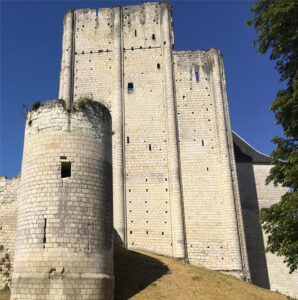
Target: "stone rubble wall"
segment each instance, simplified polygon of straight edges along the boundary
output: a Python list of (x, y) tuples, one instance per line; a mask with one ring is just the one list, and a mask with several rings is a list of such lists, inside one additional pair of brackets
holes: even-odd
[[(1, 175), (0, 180), (0, 247), (3, 246), (3, 248), (0, 252), (0, 289), (4, 288), (7, 283), (10, 285), (10, 281), (12, 273), (12, 269), (14, 254), (15, 236), (16, 232), (17, 218), (18, 208), (17, 195), (20, 184), (20, 176), (9, 179)], [(11, 268), (7, 268), (6, 265), (10, 260)], [(8, 254), (9, 258), (5, 260), (5, 256)], [(9, 272), (9, 276), (3, 274), (6, 272)], [(3, 263), (1, 265), (2, 259)]]

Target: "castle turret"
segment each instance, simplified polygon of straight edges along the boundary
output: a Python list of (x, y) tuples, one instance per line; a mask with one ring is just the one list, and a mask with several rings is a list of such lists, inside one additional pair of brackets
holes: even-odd
[(80, 101), (71, 111), (65, 109), (61, 100), (46, 102), (34, 111), (28, 112), (26, 123), (19, 205), (12, 289), (12, 299), (113, 299), (113, 262), (112, 221), (113, 217), (112, 208), (111, 119), (109, 111), (98, 103)]

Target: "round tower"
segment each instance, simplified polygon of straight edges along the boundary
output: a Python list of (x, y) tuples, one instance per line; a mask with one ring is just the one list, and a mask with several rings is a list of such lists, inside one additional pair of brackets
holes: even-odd
[(114, 282), (113, 271), (113, 241), (112, 182), (111, 118), (109, 111), (101, 104), (91, 101), (80, 101), (70, 110), (66, 110), (63, 100), (56, 100), (43, 103), (27, 114), (22, 166), (21, 185), (19, 195), (19, 205), (11, 299), (112, 299)]

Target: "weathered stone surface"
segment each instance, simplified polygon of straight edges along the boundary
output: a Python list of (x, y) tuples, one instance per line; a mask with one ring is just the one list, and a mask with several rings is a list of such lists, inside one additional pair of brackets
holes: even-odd
[[(264, 186), (265, 178), (272, 166), (270, 158), (259, 153), (231, 131), (222, 54), (217, 49), (190, 51), (173, 51), (174, 37), (170, 5), (164, 2), (158, 3), (150, 2), (141, 5), (100, 9), (82, 9), (69, 12), (65, 15), (60, 80), (59, 98), (65, 100), (67, 109), (84, 98), (90, 98), (105, 105), (111, 110), (113, 135), (112, 144), (114, 223), (116, 243), (132, 249), (142, 249), (187, 260), (191, 263), (222, 271), (244, 279), (251, 279), (256, 284), (297, 297), (297, 274), (289, 275), (282, 261), (273, 255), (263, 254), (265, 239), (257, 220), (259, 208), (275, 202), (286, 191), (282, 187)], [(72, 191), (71, 206), (82, 197), (88, 202), (94, 196), (85, 191), (93, 190), (100, 182), (97, 173), (90, 176), (90, 166), (83, 165), (90, 159), (95, 160), (103, 153), (94, 146), (93, 140), (100, 141), (97, 128), (102, 122), (95, 117), (90, 119), (78, 118), (73, 113), (66, 123), (65, 109), (42, 108), (43, 118), (39, 117), (38, 111), (31, 114), (32, 123), (26, 132), (32, 132), (32, 145), (29, 152), (36, 153), (36, 160), (41, 159), (43, 164), (50, 164), (43, 155), (44, 151), (56, 157), (50, 162), (60, 164), (60, 154), (69, 157), (73, 150), (75, 159), (73, 164), (80, 162), (80, 168), (74, 170), (84, 175), (84, 186)], [(79, 225), (79, 240), (73, 233), (73, 227), (62, 227), (64, 220), (77, 220), (77, 213), (93, 214), (91, 206), (70, 210), (62, 205), (63, 222), (58, 218), (53, 236), (55, 245), (79, 255), (89, 239), (86, 227)], [(49, 214), (56, 209), (55, 203), (69, 194), (67, 178), (63, 187), (55, 188)], [(67, 274), (66, 265), (55, 266), (47, 276), (54, 280), (61, 280), (62, 266), (64, 280), (75, 276)], [(6, 179), (4, 194), (16, 199), (17, 179), (13, 185)], [(17, 204), (15, 199), (7, 211), (11, 223), (15, 222)], [(73, 139), (58, 138), (57, 132), (70, 136), (69, 127), (76, 123), (80, 130), (72, 130)], [(40, 233), (27, 231), (29, 242), (40, 244), (35, 235)], [(5, 231), (4, 240), (9, 235), (13, 240), (15, 224)], [(40, 176), (32, 172), (29, 176), (33, 182), (40, 182)], [(76, 290), (66, 285), (67, 292), (77, 294)], [(7, 223), (7, 219), (0, 217), (0, 226)], [(46, 197), (48, 190), (44, 189), (39, 199)], [(11, 252), (14, 243), (8, 242)], [(71, 235), (71, 242), (63, 241)], [(33, 197), (30, 201), (40, 205)], [(0, 205), (0, 211), (8, 206)], [(76, 260), (75, 268), (81, 267)], [(29, 168), (34, 161), (27, 162)], [(50, 172), (45, 165), (44, 172)], [(85, 143), (85, 137), (91, 144)], [(45, 134), (51, 129), (52, 134)], [(33, 190), (44, 186), (38, 185)], [(46, 255), (45, 260), (52, 260)]]
[(112, 180), (111, 121), (110, 114), (106, 108), (96, 102), (87, 105), (83, 108), (76, 107), (69, 112), (61, 104), (59, 100), (46, 103), (36, 110), (29, 112), (27, 116), (21, 178), (18, 201), (19, 207), (12, 286), (12, 299), (72, 299), (73, 292), (77, 299), (113, 299), (113, 267)]

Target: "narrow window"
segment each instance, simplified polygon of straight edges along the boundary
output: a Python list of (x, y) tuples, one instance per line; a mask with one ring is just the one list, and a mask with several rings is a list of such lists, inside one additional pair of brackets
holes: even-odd
[(43, 248), (45, 248), (46, 240), (46, 230), (47, 224), (47, 220), (45, 217), (44, 222), (44, 228), (43, 243)]
[(199, 82), (199, 72), (197, 70), (195, 73), (196, 81)]
[(127, 137), (127, 144), (130, 142), (129, 137)]
[(128, 83), (128, 92), (133, 92), (134, 90), (134, 88), (133, 83), (129, 82), (131, 83)]
[(151, 151), (151, 144), (149, 144), (149, 151)]
[(152, 34), (152, 40), (155, 40), (155, 34)]
[(204, 140), (202, 140), (202, 146), (204, 146)]
[(157, 63), (157, 69), (160, 69), (160, 63)]
[(71, 177), (71, 162), (61, 162), (61, 178)]
[(130, 231), (130, 234), (132, 234), (132, 231)]
[(137, 35), (137, 30), (135, 30), (135, 38)]

